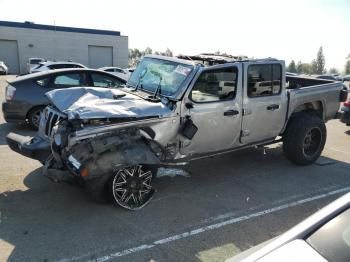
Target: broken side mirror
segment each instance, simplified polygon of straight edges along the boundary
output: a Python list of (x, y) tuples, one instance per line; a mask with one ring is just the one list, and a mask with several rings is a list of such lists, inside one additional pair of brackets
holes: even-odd
[(192, 109), (194, 107), (192, 102), (187, 102), (186, 101), (185, 106), (187, 109)]
[(185, 123), (183, 125), (181, 133), (182, 135), (191, 140), (192, 140), (193, 136), (194, 137), (198, 130), (198, 128), (193, 122), (190, 118), (187, 118)]

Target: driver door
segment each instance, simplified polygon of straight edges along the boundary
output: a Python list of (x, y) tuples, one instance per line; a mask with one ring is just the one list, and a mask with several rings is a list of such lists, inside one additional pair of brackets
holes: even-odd
[(183, 139), (182, 144), (181, 153), (186, 154), (203, 154), (228, 149), (237, 146), (239, 142), (241, 128), (242, 114), (242, 84), (241, 65), (227, 64), (203, 69), (197, 74), (197, 78), (186, 93), (182, 103), (181, 112), (182, 119), (186, 121), (190, 119), (198, 129), (196, 133), (192, 139)]

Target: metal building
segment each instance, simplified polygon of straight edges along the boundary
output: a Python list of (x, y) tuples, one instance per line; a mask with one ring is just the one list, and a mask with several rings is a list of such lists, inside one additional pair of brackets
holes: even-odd
[(0, 61), (4, 61), (9, 67), (9, 73), (17, 74), (27, 73), (27, 65), (28, 58), (36, 57), (43, 58), (50, 61), (72, 61), (81, 63), (89, 67), (94, 68), (109, 66), (127, 67), (128, 61), (128, 36), (120, 36), (120, 32), (116, 31), (77, 28), (37, 24), (30, 22), (21, 23), (17, 22), (0, 21)]

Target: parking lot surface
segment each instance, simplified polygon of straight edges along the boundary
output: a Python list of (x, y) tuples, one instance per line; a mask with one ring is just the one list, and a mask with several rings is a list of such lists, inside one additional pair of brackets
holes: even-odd
[[(8, 149), (5, 139), (6, 133), (15, 132), (31, 136), (36, 134), (25, 125), (5, 123), (1, 112), (0, 123), (0, 261), (106, 261), (110, 260), (125, 261), (222, 261), (250, 247), (280, 234), (341, 195), (350, 191), (350, 128), (336, 120), (327, 122), (328, 136), (326, 147), (321, 158), (313, 165), (304, 167), (292, 165), (283, 155), (281, 144), (269, 146), (264, 149), (251, 149), (222, 156), (192, 162), (186, 168), (190, 176), (164, 176), (155, 181), (156, 193), (149, 205), (139, 211), (134, 212), (125, 210), (111, 204), (101, 205), (92, 201), (79, 186), (65, 183), (54, 183), (41, 175), (41, 163), (24, 157)], [(4, 100), (6, 81), (14, 76), (0, 76), (0, 99)]]

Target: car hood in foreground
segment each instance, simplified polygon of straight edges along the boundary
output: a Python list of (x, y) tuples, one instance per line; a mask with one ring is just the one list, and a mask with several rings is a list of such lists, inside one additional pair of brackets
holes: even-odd
[(120, 90), (103, 88), (89, 87), (73, 87), (75, 88), (61, 89), (57, 89), (46, 93), (46, 95), (53, 105), (57, 107), (63, 113), (67, 114), (68, 119), (88, 119), (111, 118), (141, 118), (155, 116), (162, 116), (170, 113), (170, 109), (164, 104), (160, 102), (150, 102), (140, 97)]

